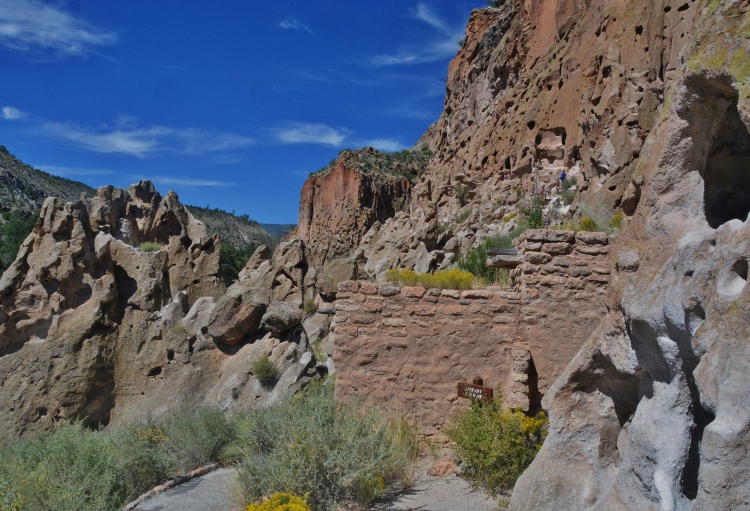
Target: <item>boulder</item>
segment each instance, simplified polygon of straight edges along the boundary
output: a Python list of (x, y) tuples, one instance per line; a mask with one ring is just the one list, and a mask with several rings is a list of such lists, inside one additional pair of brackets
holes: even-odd
[(300, 324), (302, 319), (302, 311), (297, 307), (287, 302), (275, 301), (268, 306), (266, 313), (262, 316), (261, 326), (266, 330), (277, 334), (285, 332)]
[(357, 277), (357, 264), (355, 259), (351, 258), (335, 259), (325, 264), (317, 278), (317, 287), (322, 295), (329, 301), (335, 299), (339, 283), (356, 279)]
[(258, 331), (267, 306), (267, 294), (264, 290), (253, 288), (245, 290), (236, 284), (220, 298), (210, 315), (208, 323), (208, 335), (212, 337), (215, 342), (232, 345), (237, 344), (247, 335), (251, 335)]

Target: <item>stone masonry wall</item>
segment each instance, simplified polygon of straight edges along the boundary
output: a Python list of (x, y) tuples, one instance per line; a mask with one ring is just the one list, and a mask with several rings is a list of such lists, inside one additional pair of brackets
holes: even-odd
[(537, 230), (527, 232), (516, 241), (526, 261), (512, 272), (513, 290), (494, 288), (465, 291), (426, 289), (419, 287), (397, 287), (366, 282), (348, 281), (339, 284), (333, 328), (335, 339), (334, 358), (337, 376), (336, 393), (338, 398), (361, 393), (371, 402), (408, 415), (421, 426), (424, 434), (432, 436), (457, 408), (468, 406), (468, 402), (456, 396), (457, 381), (470, 381), (476, 375), (484, 377), (484, 384), (500, 389), (505, 405), (532, 410), (538, 408), (542, 396), (593, 331), (599, 318), (606, 312), (604, 297), (611, 265), (609, 239), (605, 234)]

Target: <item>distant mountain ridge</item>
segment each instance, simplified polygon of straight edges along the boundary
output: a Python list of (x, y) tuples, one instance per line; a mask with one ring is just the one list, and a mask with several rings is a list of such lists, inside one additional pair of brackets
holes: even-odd
[(58, 197), (66, 201), (73, 201), (80, 198), (81, 193), (94, 194), (96, 190), (83, 183), (52, 175), (32, 167), (20, 161), (3, 146), (0, 146), (0, 211), (18, 210), (28, 213), (38, 212), (45, 198), (51, 196)]
[[(0, 146), (0, 212), (19, 211), (27, 215), (33, 214), (39, 211), (46, 197), (57, 197), (67, 202), (78, 200), (83, 192), (92, 197), (96, 193), (95, 189), (83, 183), (56, 176), (34, 168), (18, 159), (3, 146)], [(203, 222), (211, 235), (218, 234), (223, 240), (238, 249), (265, 244), (275, 246), (280, 237), (291, 229), (294, 225), (278, 224), (265, 224), (275, 232), (271, 235), (259, 224), (245, 215), (237, 216), (223, 210), (202, 208), (195, 206), (187, 206), (191, 213), (199, 220)]]

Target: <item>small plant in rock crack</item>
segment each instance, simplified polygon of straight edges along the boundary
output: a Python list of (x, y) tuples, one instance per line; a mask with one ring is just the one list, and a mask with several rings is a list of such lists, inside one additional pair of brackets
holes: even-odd
[(279, 374), (278, 370), (268, 356), (261, 356), (251, 363), (251, 372), (260, 383), (265, 386), (269, 386), (274, 384), (278, 378)]
[(454, 192), (455, 196), (458, 201), (460, 206), (462, 207), (466, 205), (469, 191), (469, 186), (465, 185), (459, 183), (454, 186)]

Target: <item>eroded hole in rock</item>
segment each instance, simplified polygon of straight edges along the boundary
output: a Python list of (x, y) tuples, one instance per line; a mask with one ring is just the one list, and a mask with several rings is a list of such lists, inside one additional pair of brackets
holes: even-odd
[(99, 360), (95, 368), (85, 394), (85, 402), (75, 415), (83, 421), (84, 426), (93, 429), (97, 429), (109, 425), (111, 413), (115, 403), (114, 392), (114, 366), (109, 361)]
[(721, 292), (728, 295), (734, 295), (739, 294), (743, 290), (747, 283), (748, 273), (748, 261), (745, 259), (738, 259), (731, 267), (726, 278), (720, 288)]
[(115, 279), (118, 296), (118, 304), (120, 311), (120, 316), (123, 316), (129, 300), (135, 293), (138, 287), (137, 282), (134, 278), (130, 277), (126, 270), (115, 263), (114, 268)]
[(161, 374), (162, 372), (162, 367), (159, 366), (152, 369), (148, 372), (147, 376), (150, 378), (155, 378)]
[[(710, 104), (718, 109), (729, 101), (732, 103), (724, 107), (725, 112), (723, 121), (713, 124), (718, 127), (711, 139), (707, 160), (702, 175), (704, 182), (704, 208), (707, 221), (713, 229), (733, 219), (746, 220), (750, 209), (750, 134), (740, 118), (737, 106), (737, 96), (726, 99), (726, 91), (715, 91), (713, 100), (709, 100)], [(709, 125), (709, 119), (696, 119), (696, 122), (705, 122)], [(704, 115), (709, 115), (706, 107)]]
[(175, 351), (171, 349), (168, 349), (167, 351), (167, 355), (168, 363), (174, 360), (175, 355)]

